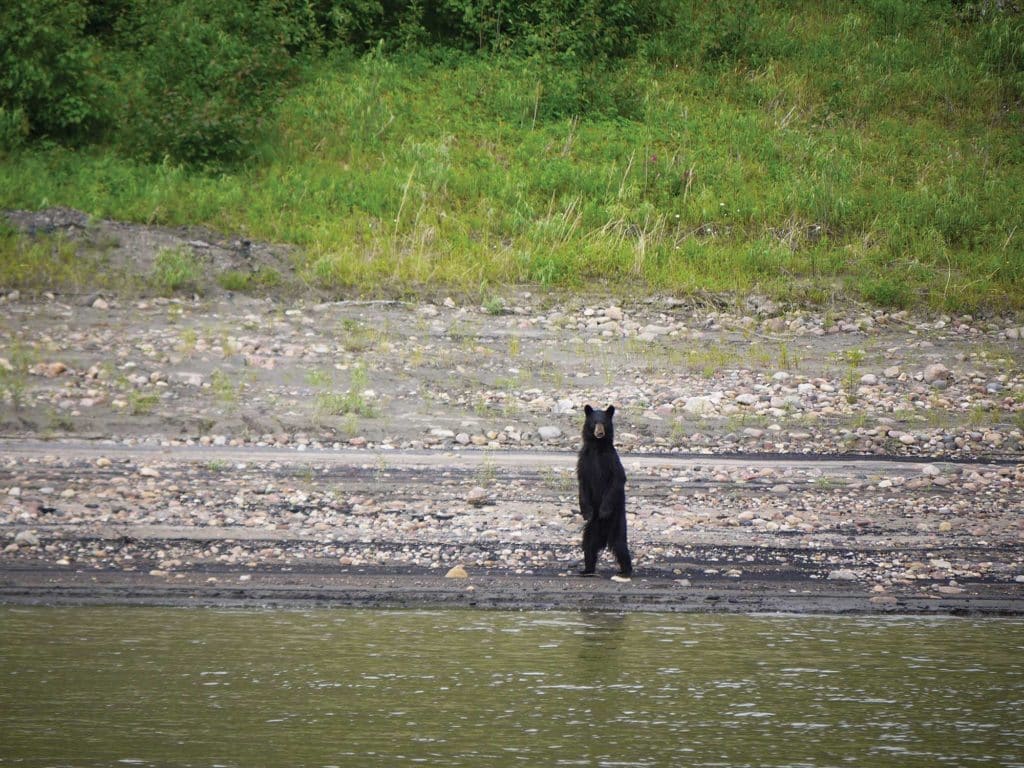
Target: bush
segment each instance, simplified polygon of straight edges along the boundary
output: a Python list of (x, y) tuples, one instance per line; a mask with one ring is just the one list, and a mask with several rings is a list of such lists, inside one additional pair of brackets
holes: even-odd
[(758, 51), (756, 36), (760, 27), (758, 10), (753, 0), (718, 0), (708, 6), (708, 19), (702, 23), (705, 31), (702, 49), (703, 61), (708, 64), (723, 63), (728, 64), (752, 59)]
[(5, 152), (17, 149), (24, 145), (29, 135), (30, 129), (29, 120), (23, 108), (8, 109), (0, 106), (0, 152)]
[(522, 54), (566, 54), (577, 61), (594, 63), (635, 53), (643, 38), (669, 19), (676, 10), (675, 5), (655, 0), (535, 0), (526, 3), (513, 0), (401, 0), (385, 3), (378, 0), (357, 0), (350, 2), (335, 0), (314, 0), (313, 10), (328, 42), (335, 45), (350, 45), (366, 51), (383, 39), (389, 49), (426, 44), (493, 52), (510, 51)]
[(94, 62), (98, 52), (86, 34), (87, 8), (85, 3), (74, 0), (6, 0), (0, 7), (0, 141), (9, 145), (12, 139), (22, 136), (77, 140), (92, 133), (104, 123), (103, 84)]
[(123, 41), (138, 51), (138, 76), (127, 81), (128, 98), (122, 102), (123, 143), (136, 155), (151, 160), (164, 160), (214, 168), (245, 160), (262, 128), (262, 121), (280, 85), (295, 70), (296, 55), (315, 38), (312, 18), (279, 2), (250, 4), (244, 0), (188, 0), (166, 3), (140, 1), (137, 10), (141, 15)]

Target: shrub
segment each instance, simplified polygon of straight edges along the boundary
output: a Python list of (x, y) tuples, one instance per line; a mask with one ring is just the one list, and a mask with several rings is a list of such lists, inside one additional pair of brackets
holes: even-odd
[(377, 0), (358, 0), (342, 3), (335, 0), (315, 0), (313, 10), (329, 44), (353, 45), (366, 51), (383, 39), (389, 48), (409, 47), (424, 44), (493, 52), (510, 51), (522, 54), (566, 54), (581, 62), (592, 62), (622, 57), (634, 53), (645, 36), (669, 19), (677, 8), (659, 0), (535, 0), (526, 3), (513, 0), (402, 0), (384, 3)]
[(198, 286), (201, 275), (201, 268), (195, 257), (189, 252), (182, 250), (163, 250), (157, 255), (152, 275), (152, 280), (155, 287), (162, 294), (169, 295), (177, 291), (195, 290)]
[(103, 101), (104, 86), (93, 61), (99, 53), (85, 33), (87, 14), (86, 4), (75, 0), (5, 0), (0, 7), (0, 140), (7, 146), (20, 136), (78, 139), (88, 135), (103, 124), (105, 116)]
[(755, 36), (759, 28), (758, 19), (758, 11), (753, 0), (719, 0), (708, 5), (709, 17), (705, 24), (705, 35), (703, 45), (703, 59), (705, 63), (729, 63), (751, 59), (757, 50)]
[(123, 22), (122, 46), (138, 51), (138, 76), (128, 76), (125, 87), (128, 97), (121, 102), (122, 140), (133, 154), (151, 160), (167, 160), (214, 169), (244, 160), (251, 152), (275, 93), (296, 67), (296, 55), (315, 38), (313, 18), (281, 1), (251, 4), (242, 0), (184, 0), (172, 3), (140, 0), (132, 23)]
[(5, 152), (17, 149), (24, 145), (29, 135), (30, 129), (29, 121), (24, 109), (19, 107), (11, 109), (0, 107), (0, 152)]

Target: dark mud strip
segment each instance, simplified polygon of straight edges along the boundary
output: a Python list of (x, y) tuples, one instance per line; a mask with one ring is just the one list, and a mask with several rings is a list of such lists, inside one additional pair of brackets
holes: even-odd
[(0, 603), (23, 605), (127, 605), (306, 609), (321, 608), (462, 608), (520, 610), (569, 610), (609, 612), (654, 611), (702, 613), (764, 613), (877, 615), (1024, 616), (1024, 601), (994, 584), (976, 589), (974, 594), (943, 598), (873, 598), (858, 589), (822, 583), (809, 590), (805, 582), (751, 582), (741, 585), (711, 581), (684, 588), (670, 579), (638, 577), (628, 584), (566, 576), (536, 576), (484, 575), (458, 580), (417, 573), (320, 574), (261, 570), (243, 575), (250, 578), (240, 583), (238, 573), (188, 573), (173, 581), (141, 574), (118, 572), (89, 573), (32, 568), (4, 572), (0, 581)]

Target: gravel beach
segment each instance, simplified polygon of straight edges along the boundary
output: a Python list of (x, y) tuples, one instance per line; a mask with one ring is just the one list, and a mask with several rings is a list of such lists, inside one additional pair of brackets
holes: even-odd
[[(2, 399), (0, 411), (0, 600), (11, 602), (307, 603), (612, 609), (1024, 614), (1024, 323), (1013, 317), (923, 316), (851, 306), (802, 310), (759, 299), (569, 296), (522, 290), (476, 301), (444, 296), (412, 301), (255, 298), (208, 288), (200, 296), (173, 298), (88, 293), (27, 295), (8, 290), (0, 299)], [(628, 474), (627, 507), (637, 575), (629, 585), (577, 578), (581, 521), (576, 511), (574, 460), (584, 404), (616, 404), (617, 442)], [(108, 224), (76, 229), (65, 222), (66, 236), (83, 246), (116, 230), (128, 261), (144, 233), (159, 247), (180, 241), (200, 254), (235, 254), (238, 248), (207, 233)], [(611, 557), (603, 557), (598, 572), (612, 574)]]

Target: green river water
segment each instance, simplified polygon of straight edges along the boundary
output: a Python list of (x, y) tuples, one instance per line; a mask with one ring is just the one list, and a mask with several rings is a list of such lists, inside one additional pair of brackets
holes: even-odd
[(308, 611), (145, 608), (0, 608), (0, 766), (683, 766), (1024, 766), (1024, 622), (1017, 620), (922, 619), (524, 612), (331, 610)]

